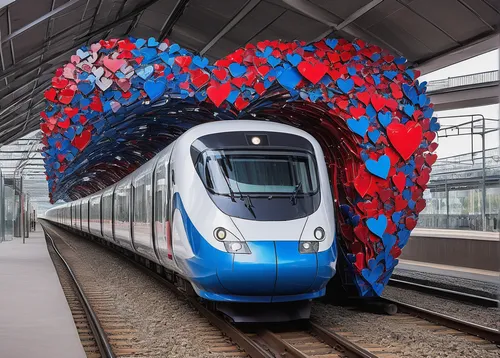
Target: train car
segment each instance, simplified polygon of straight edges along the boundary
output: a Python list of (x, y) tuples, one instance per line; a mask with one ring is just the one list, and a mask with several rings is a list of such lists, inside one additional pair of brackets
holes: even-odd
[[(216, 308), (237, 321), (256, 320), (254, 306), (274, 308), (264, 314), (268, 321), (309, 318), (310, 300), (325, 295), (326, 284), (334, 274), (337, 257), (333, 200), (328, 174), (321, 147), (312, 136), (294, 127), (271, 122), (239, 120), (206, 123), (190, 129), (143, 166), (114, 185), (86, 198), (51, 209), (46, 213), (49, 220), (71, 227), (66, 207), (79, 206), (72, 228), (111, 242), (162, 266), (179, 285), (189, 285), (200, 298), (214, 303)], [(246, 307), (248, 313), (236, 313), (242, 307)], [(286, 306), (293, 307), (287, 311), (280, 308)]]

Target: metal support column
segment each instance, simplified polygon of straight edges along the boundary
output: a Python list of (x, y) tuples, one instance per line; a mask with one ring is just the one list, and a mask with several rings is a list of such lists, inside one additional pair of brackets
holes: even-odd
[(446, 205), (446, 228), (449, 229), (449, 192), (448, 188), (447, 181), (445, 181), (445, 187)]
[(483, 117), (483, 132), (481, 136), (482, 144), (482, 200), (481, 207), (482, 227), (482, 231), (486, 231), (487, 227), (486, 218), (486, 164), (485, 133), (484, 135), (485, 127), (485, 121)]

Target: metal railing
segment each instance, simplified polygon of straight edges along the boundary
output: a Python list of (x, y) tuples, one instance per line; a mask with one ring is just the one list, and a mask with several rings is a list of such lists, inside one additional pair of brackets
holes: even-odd
[(427, 85), (427, 91), (430, 92), (439, 90), (444, 89), (464, 86), (480, 84), (485, 84), (499, 81), (499, 70), (494, 70), (490, 71), (461, 76), (451, 77), (444, 79), (429, 81)]

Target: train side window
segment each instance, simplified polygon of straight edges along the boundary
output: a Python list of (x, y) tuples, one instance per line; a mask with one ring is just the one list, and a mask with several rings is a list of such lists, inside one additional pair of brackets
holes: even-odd
[(165, 165), (162, 163), (157, 165), (155, 172), (155, 190), (154, 205), (155, 209), (154, 214), (155, 230), (155, 234), (158, 239), (163, 239), (165, 236), (164, 229), (166, 198), (166, 184)]

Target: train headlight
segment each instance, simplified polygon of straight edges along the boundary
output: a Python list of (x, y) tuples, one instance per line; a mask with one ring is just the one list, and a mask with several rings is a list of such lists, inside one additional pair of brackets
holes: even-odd
[(302, 241), (300, 242), (299, 243), (299, 252), (303, 254), (312, 253), (317, 253), (319, 249), (319, 242), (315, 241)]
[(217, 240), (222, 241), (227, 237), (227, 233), (225, 229), (219, 227), (214, 230), (214, 235)]
[(314, 237), (319, 241), (323, 241), (325, 238), (325, 232), (323, 228), (321, 227), (317, 227), (314, 231)]
[(224, 242), (225, 247), (227, 252), (229, 253), (238, 254), (250, 254), (251, 252), (246, 242), (242, 242), (238, 241), (234, 242)]
[(251, 138), (251, 141), (253, 145), (259, 145), (261, 143), (261, 139), (259, 137), (255, 136)]

